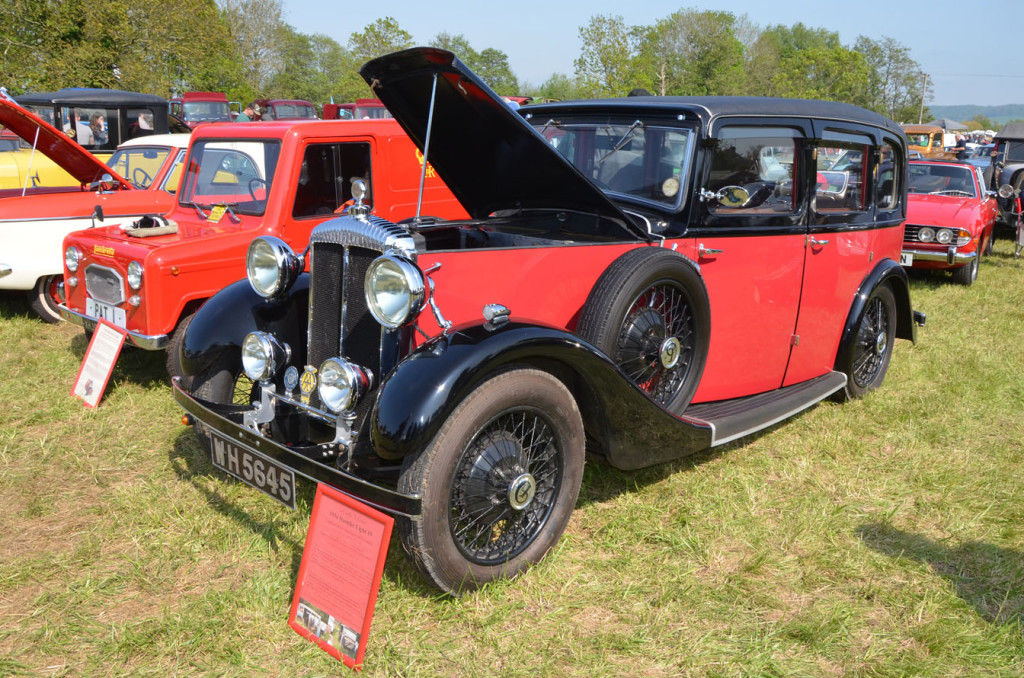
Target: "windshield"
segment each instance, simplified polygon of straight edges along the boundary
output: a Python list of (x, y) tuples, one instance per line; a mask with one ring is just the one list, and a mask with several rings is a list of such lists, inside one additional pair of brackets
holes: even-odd
[(137, 188), (144, 189), (149, 187), (159, 172), (171, 150), (167, 147), (128, 147), (117, 150), (106, 163), (117, 173), (125, 178)]
[(917, 146), (928, 147), (930, 142), (930, 135), (927, 133), (907, 133), (909, 144)]
[(180, 205), (208, 208), (217, 205), (228, 205), (241, 214), (262, 215), (265, 211), (280, 153), (280, 142), (275, 140), (204, 140), (193, 143), (179, 198)]
[(935, 165), (914, 163), (909, 166), (909, 193), (913, 194), (917, 193), (955, 195), (971, 197), (977, 197), (973, 175), (973, 169), (969, 167), (959, 167), (947, 165)]
[(364, 119), (368, 118), (373, 119), (387, 118), (392, 117), (389, 111), (385, 108), (381, 106), (375, 106), (371, 107), (356, 107), (354, 115), (355, 118)]
[(185, 102), (183, 108), (185, 120), (193, 122), (216, 121), (230, 121), (230, 115), (229, 107), (227, 101), (208, 101), (204, 102)]
[(682, 204), (689, 162), (693, 131), (685, 128), (650, 126), (637, 121), (621, 123), (564, 123), (550, 120), (532, 119), (531, 123), (555, 149), (605, 192), (614, 195), (638, 198), (674, 208)]
[(311, 105), (297, 104), (274, 104), (272, 107), (272, 118), (277, 119), (308, 118), (315, 119), (316, 115), (315, 111)]

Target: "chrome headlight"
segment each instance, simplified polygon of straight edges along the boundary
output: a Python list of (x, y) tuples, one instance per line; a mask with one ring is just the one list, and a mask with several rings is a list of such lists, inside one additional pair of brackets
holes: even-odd
[(1009, 184), (1005, 184), (1000, 186), (998, 190), (998, 196), (1004, 199), (1008, 199), (1014, 197), (1016, 192), (1013, 187)]
[(143, 267), (138, 261), (132, 260), (127, 267), (127, 282), (132, 289), (137, 290), (141, 288), (143, 275)]
[(271, 378), (277, 370), (278, 366), (284, 363), (288, 357), (288, 349), (269, 333), (256, 331), (248, 334), (243, 341), (242, 348), (242, 366), (247, 376), (254, 381), (263, 381)]
[(929, 243), (935, 241), (935, 232), (933, 228), (927, 227), (922, 227), (918, 233), (918, 237), (921, 242)]
[(370, 385), (370, 375), (363, 369), (340, 358), (331, 358), (320, 364), (318, 391), (321, 401), (327, 408), (336, 413), (353, 409)]
[(394, 329), (406, 323), (417, 315), (421, 309), (425, 298), (425, 286), (423, 274), (415, 264), (401, 256), (389, 254), (379, 257), (370, 264), (365, 277), (365, 293), (370, 312), (381, 325)]
[(936, 233), (936, 241), (940, 244), (946, 245), (950, 243), (953, 239), (953, 232), (948, 229), (939, 229)]
[(246, 260), (247, 277), (254, 290), (263, 297), (269, 298), (288, 290), (302, 271), (304, 264), (302, 257), (296, 255), (284, 241), (272, 236), (263, 236), (253, 240), (249, 247)]
[(81, 253), (75, 246), (70, 246), (66, 249), (64, 258), (66, 266), (70, 272), (76, 272), (82, 257)]

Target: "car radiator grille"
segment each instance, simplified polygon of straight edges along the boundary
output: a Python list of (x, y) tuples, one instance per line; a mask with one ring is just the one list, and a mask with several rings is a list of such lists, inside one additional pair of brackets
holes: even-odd
[(126, 302), (124, 279), (117, 271), (106, 267), (93, 264), (86, 267), (84, 275), (86, 290), (90, 297), (101, 302), (113, 305), (117, 305)]

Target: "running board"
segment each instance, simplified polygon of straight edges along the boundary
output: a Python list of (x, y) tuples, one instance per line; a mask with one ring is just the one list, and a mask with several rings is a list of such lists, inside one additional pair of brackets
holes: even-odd
[(845, 387), (847, 375), (834, 371), (820, 377), (791, 386), (760, 394), (729, 400), (690, 405), (683, 414), (685, 418), (709, 425), (712, 430), (712, 447), (730, 442), (780, 422), (806, 409)]

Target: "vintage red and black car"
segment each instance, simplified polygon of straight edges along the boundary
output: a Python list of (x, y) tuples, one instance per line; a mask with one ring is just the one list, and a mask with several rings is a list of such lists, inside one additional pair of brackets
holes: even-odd
[[(640, 97), (540, 105), (516, 113), (449, 52), (420, 47), (370, 61), (360, 71), (470, 213), (469, 220), (394, 223), (357, 211), (317, 226), (301, 256), (270, 237), (254, 240), (248, 252), (248, 278), (225, 289), (200, 309), (185, 335), (180, 359), (194, 391), (175, 385), (175, 398), (188, 412), (215, 465), (284, 502), (293, 503), (295, 475), (329, 484), (397, 516), (403, 545), (421, 572), (444, 591), (459, 592), (500, 577), (516, 575), (547, 552), (564, 531), (580, 490), (585, 447), (621, 469), (641, 468), (741, 438), (830, 397), (859, 397), (883, 383), (896, 338), (915, 339), (906, 272), (898, 264), (905, 215), (906, 145), (901, 129), (879, 115), (845, 104), (777, 99)], [(816, 156), (858, 151), (842, 168), (842, 190), (818, 190)]]
[(378, 216), (398, 220), (415, 215), (418, 199), (422, 199), (431, 215), (442, 217), (466, 216), (459, 203), (432, 171), (421, 185), (422, 156), (394, 120), (346, 121), (292, 121), (248, 125), (215, 122), (199, 126), (193, 134), (174, 206), (168, 213), (69, 233), (64, 240), (64, 275), (66, 302), (60, 308), (61, 316), (91, 331), (101, 318), (124, 329), (129, 344), (148, 350), (167, 350), (167, 368), (171, 375), (181, 374), (177, 359), (181, 335), (199, 306), (222, 288), (245, 275), (245, 252), (255, 236), (273, 237), (295, 249), (305, 249), (312, 228), (347, 208), (357, 181), (375, 201)]
[(969, 164), (949, 161), (922, 160), (909, 162), (907, 216), (901, 262), (905, 266), (915, 268), (949, 270), (955, 283), (970, 286), (977, 278), (981, 256), (992, 252), (997, 209), (995, 195), (986, 189), (982, 169)]

